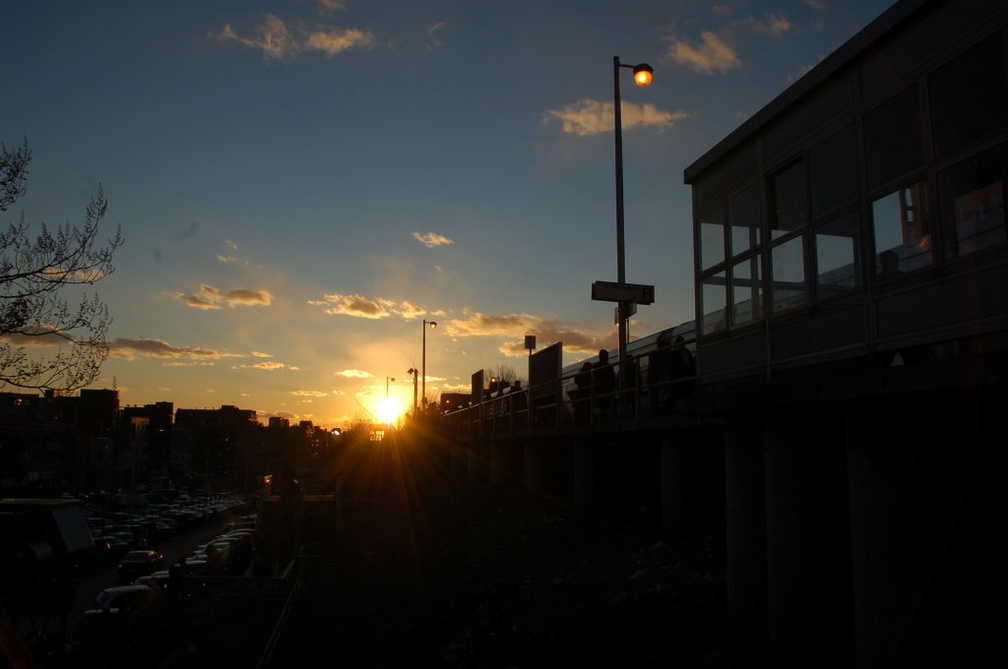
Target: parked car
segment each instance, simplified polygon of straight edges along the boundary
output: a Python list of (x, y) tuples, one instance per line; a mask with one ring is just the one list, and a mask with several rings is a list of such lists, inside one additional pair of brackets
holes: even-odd
[(121, 613), (132, 612), (148, 603), (152, 595), (152, 589), (146, 585), (124, 585), (103, 589), (96, 597), (97, 609), (101, 611), (110, 611), (114, 609)]
[(148, 575), (163, 568), (164, 556), (156, 550), (136, 550), (126, 553), (120, 560), (117, 567), (120, 580), (124, 582), (132, 582), (140, 576)]

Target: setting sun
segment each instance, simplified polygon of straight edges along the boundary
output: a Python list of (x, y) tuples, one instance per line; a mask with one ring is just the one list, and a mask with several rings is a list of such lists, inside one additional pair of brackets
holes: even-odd
[(381, 400), (375, 412), (375, 414), (380, 421), (387, 425), (391, 425), (397, 423), (402, 413), (403, 409), (399, 402), (394, 397), (386, 397)]

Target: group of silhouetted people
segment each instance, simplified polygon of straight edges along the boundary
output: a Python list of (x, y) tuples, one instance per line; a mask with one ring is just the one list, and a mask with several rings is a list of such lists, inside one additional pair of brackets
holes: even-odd
[[(616, 411), (623, 418), (632, 418), (636, 415), (639, 386), (638, 369), (635, 358), (629, 355), (619, 365), (619, 375), (609, 360), (609, 352), (602, 348), (595, 363), (585, 362), (575, 376), (573, 387), (567, 393), (573, 405), (575, 422), (582, 424), (591, 423), (593, 409), (601, 420), (608, 420)], [(692, 354), (686, 346), (683, 337), (677, 336), (673, 342), (670, 333), (666, 332), (659, 336), (655, 349), (648, 358), (647, 383), (651, 398), (651, 413), (664, 414), (672, 412), (678, 399), (687, 389), (685, 385), (675, 381), (696, 374)]]

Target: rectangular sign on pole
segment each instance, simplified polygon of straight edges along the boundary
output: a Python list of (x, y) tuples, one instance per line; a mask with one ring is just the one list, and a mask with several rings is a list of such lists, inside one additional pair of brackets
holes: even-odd
[(598, 301), (627, 302), (648, 305), (654, 302), (655, 287), (651, 285), (634, 284), (602, 281), (594, 281), (592, 285), (592, 299)]

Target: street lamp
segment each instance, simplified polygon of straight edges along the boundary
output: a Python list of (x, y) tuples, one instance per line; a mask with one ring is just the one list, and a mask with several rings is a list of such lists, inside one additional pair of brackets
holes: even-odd
[(426, 334), (427, 328), (434, 329), (437, 327), (437, 322), (422, 320), (422, 365), (421, 370), (422, 382), (421, 386), (422, 394), (422, 405), (425, 409), (427, 404), (427, 399), (425, 386), (426, 382)]
[(386, 399), (388, 399), (389, 395), (389, 381), (395, 381), (395, 378), (393, 377), (386, 376)]
[[(635, 65), (621, 64), (618, 56), (613, 58), (614, 86), (615, 163), (616, 185), (616, 222), (617, 244), (617, 282), (621, 284), (625, 283), (624, 220), (622, 139), (620, 81), (620, 68), (632, 69), (635, 83), (639, 86), (649, 86), (653, 77), (653, 68), (644, 63)], [(620, 300), (617, 304), (618, 344), (618, 358), (621, 363), (626, 359), (627, 345), (627, 336), (628, 302)]]
[(407, 374), (411, 374), (413, 379), (413, 415), (414, 419), (416, 418), (417, 404), (417, 378), (419, 371), (414, 367), (407, 370)]

